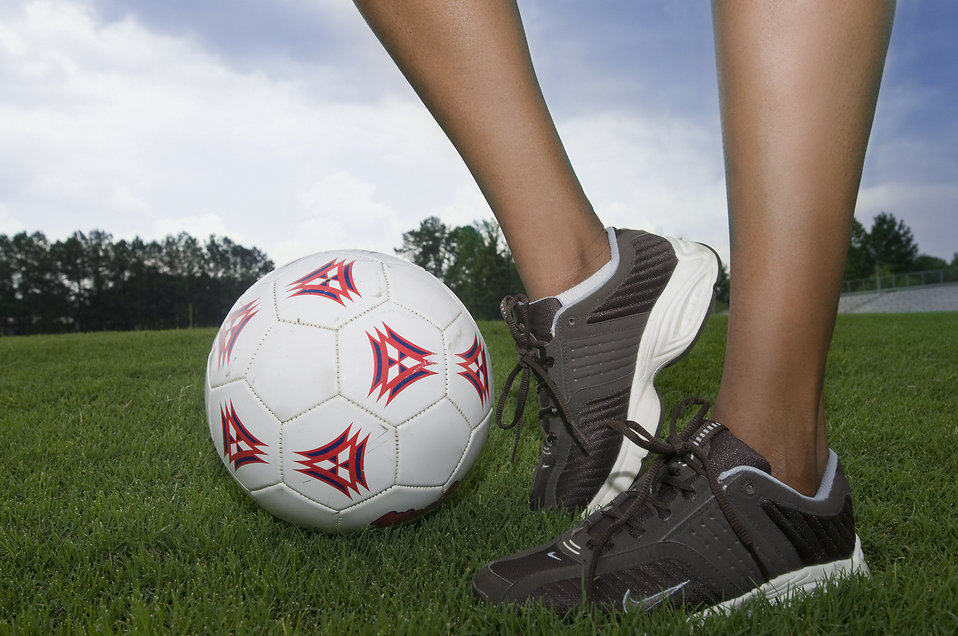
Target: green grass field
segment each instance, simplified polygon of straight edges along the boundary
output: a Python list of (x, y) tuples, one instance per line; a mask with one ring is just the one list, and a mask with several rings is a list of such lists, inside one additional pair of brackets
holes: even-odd
[[(529, 512), (526, 502), (539, 440), (532, 407), (516, 464), (509, 464), (513, 435), (494, 429), (476, 467), (448, 504), (430, 516), (405, 526), (353, 535), (326, 536), (287, 525), (258, 509), (230, 478), (213, 449), (203, 411), (203, 373), (214, 330), (109, 334), (0, 338), (0, 633), (256, 632), (279, 633), (684, 633), (690, 626), (681, 613), (617, 616), (581, 614), (560, 618), (534, 608), (505, 612), (474, 601), (470, 575), (486, 561), (552, 537), (574, 521), (570, 515)], [(855, 489), (859, 530), (873, 574), (779, 608), (756, 604), (750, 611), (707, 620), (704, 633), (958, 633), (958, 342), (958, 314), (840, 316), (828, 370), (828, 404), (832, 446), (839, 452)], [(692, 393), (713, 398), (720, 375), (726, 318), (715, 316), (692, 354), (660, 376), (658, 386), (668, 406)], [(499, 383), (514, 363), (512, 346), (503, 323), (483, 324)]]

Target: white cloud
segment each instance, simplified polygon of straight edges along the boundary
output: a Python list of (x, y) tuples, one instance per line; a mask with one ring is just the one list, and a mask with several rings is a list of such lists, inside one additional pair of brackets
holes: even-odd
[(728, 257), (728, 242), (726, 202), (720, 133), (704, 125), (675, 118), (631, 116), (620, 112), (573, 119), (560, 124), (568, 150), (584, 188), (599, 216), (608, 225), (635, 228), (705, 242), (717, 250), (725, 261)]
[[(94, 226), (122, 236), (138, 234), (147, 239), (188, 230), (251, 237), (268, 252), (302, 238), (303, 228), (314, 227), (315, 249), (332, 247), (332, 238), (386, 252), (399, 245), (402, 230), (414, 227), (422, 217), (441, 212), (470, 179), (453, 150), (423, 107), (410, 99), (354, 103), (336, 100), (336, 87), (329, 85), (325, 99), (317, 99), (324, 69), (299, 81), (231, 70), (188, 40), (154, 35), (130, 20), (101, 25), (73, 2), (31, 2), (0, 40), (20, 55), (2, 64), (2, 74), (15, 79), (18, 99), (0, 104), (0, 162), (18, 186), (0, 195), (9, 215), (28, 209), (31, 225), (54, 238)], [(388, 207), (376, 207), (362, 184), (373, 184)], [(362, 216), (372, 214), (371, 222), (361, 223)]]
[[(31, 210), (30, 222), (53, 238), (95, 226), (123, 237), (138, 234), (147, 240), (186, 231), (203, 238), (211, 232), (250, 239), (279, 263), (309, 251), (352, 245), (388, 252), (401, 243), (401, 233), (434, 214), (450, 225), (462, 225), (491, 215), (466, 168), (434, 122), (410, 91), (374, 101), (348, 102), (320, 63), (313, 71), (297, 66), (295, 78), (234, 70), (190, 39), (155, 34), (130, 18), (103, 24), (76, 3), (59, 0), (30, 2), (20, 18), (9, 23), (2, 40), (19, 53), (3, 72), (15, 78), (21, 101), (0, 105), (0, 146), (22, 174), (21, 185), (3, 201), (10, 211)], [(708, 131), (676, 121), (648, 121), (635, 116), (596, 113), (570, 120), (560, 127), (589, 194), (606, 223), (637, 226), (724, 243), (724, 197), (716, 187), (714, 142)]]
[(218, 215), (212, 214), (208, 214), (200, 216), (190, 216), (178, 218), (161, 218), (153, 222), (151, 235), (158, 237), (175, 236), (184, 231), (204, 243), (210, 235), (223, 236), (228, 236), (233, 240), (242, 244), (248, 241), (232, 232)]
[[(102, 25), (74, 2), (46, 0), (32, 3), (0, 40), (18, 54), (3, 72), (16, 78), (22, 101), (1, 105), (0, 146), (23, 174), (22, 185), (2, 201), (10, 211), (31, 210), (30, 222), (53, 238), (96, 227), (123, 237), (138, 235), (147, 240), (186, 231), (201, 239), (213, 233), (262, 248), (279, 264), (312, 251), (355, 246), (387, 252), (400, 245), (402, 232), (417, 226), (424, 217), (436, 215), (449, 225), (463, 225), (491, 215), (466, 168), (428, 113), (410, 92), (361, 103), (342, 100), (336, 85), (324, 85), (330, 75), (319, 65), (311, 75), (301, 67), (296, 79), (234, 70), (189, 39), (152, 34), (130, 18)], [(720, 157), (714, 132), (679, 120), (643, 119), (638, 115), (593, 113), (568, 120), (560, 126), (587, 190), (604, 222), (705, 239), (721, 250), (726, 243)]]
[(297, 224), (286, 227), (290, 230), (287, 238), (278, 242), (273, 251), (278, 264), (289, 262), (304, 255), (323, 250), (342, 248), (370, 249), (390, 253), (397, 242), (390, 242), (391, 238), (401, 234), (405, 227), (394, 208), (377, 200), (375, 186), (344, 172), (338, 172), (324, 177), (299, 196), (302, 208), (308, 215)]
[(10, 213), (6, 206), (0, 204), (0, 234), (11, 236), (25, 230), (24, 225)]
[(453, 227), (470, 225), (477, 221), (492, 218), (492, 214), (477, 185), (470, 179), (464, 179), (459, 187), (452, 192), (448, 203), (441, 208), (438, 213), (434, 215), (439, 217), (445, 224)]
[[(212, 232), (264, 250), (279, 263), (307, 252), (354, 246), (388, 252), (401, 244), (401, 234), (433, 214), (453, 226), (491, 216), (480, 193), (452, 146), (371, 37), (352, 67), (344, 67), (343, 53), (326, 55), (319, 46), (304, 61), (286, 57), (293, 49), (280, 49), (267, 65), (237, 63), (223, 56), (242, 50), (242, 42), (226, 42), (226, 32), (200, 37), (189, 34), (187, 15), (170, 27), (165, 14), (145, 23), (130, 17), (105, 22), (77, 0), (21, 0), (18, 11), (5, 4), (0, 43), (0, 232), (43, 230), (52, 240), (97, 227), (120, 237), (139, 235), (147, 241), (185, 230), (201, 239)], [(707, 242), (728, 258), (725, 190), (717, 110), (704, 103), (715, 97), (711, 74), (698, 106), (669, 109), (676, 96), (666, 85), (658, 102), (645, 74), (627, 83), (623, 64), (589, 64), (593, 86), (607, 85), (608, 108), (598, 98), (570, 108), (583, 99), (578, 75), (565, 68), (561, 46), (546, 73), (559, 106), (558, 126), (586, 191), (606, 224), (637, 227)], [(940, 177), (919, 188), (912, 172), (902, 178), (902, 161), (928, 155), (897, 131), (883, 135), (879, 119), (859, 209), (860, 218), (888, 209), (912, 226), (923, 252), (947, 255), (954, 251), (940, 220), (952, 218), (944, 206), (956, 197)], [(337, 17), (351, 35), (363, 26), (348, 4)], [(679, 65), (697, 79), (703, 54)], [(269, 58), (269, 38), (258, 38), (254, 58)], [(935, 165), (939, 174), (952, 164), (922, 159), (920, 173)], [(950, 158), (952, 145), (939, 143), (937, 152)], [(635, 96), (649, 89), (651, 105)], [(680, 86), (699, 85), (688, 78)], [(544, 60), (551, 59), (543, 41)]]

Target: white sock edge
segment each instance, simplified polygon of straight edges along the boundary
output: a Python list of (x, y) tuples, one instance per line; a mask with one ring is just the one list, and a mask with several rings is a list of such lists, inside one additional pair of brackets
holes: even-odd
[(719, 476), (720, 482), (741, 472), (749, 472), (759, 474), (763, 477), (781, 485), (785, 488), (792, 491), (804, 499), (810, 502), (820, 502), (827, 499), (833, 487), (838, 465), (838, 455), (829, 448), (829, 455), (825, 470), (819, 487), (815, 495), (811, 497), (804, 495), (767, 473), (751, 466), (737, 466), (722, 472)]
[(619, 262), (619, 252), (614, 228), (609, 226), (606, 230), (610, 246), (610, 260), (593, 274), (583, 281), (569, 289), (555, 296), (560, 302), (560, 307), (553, 318), (552, 331), (554, 333), (560, 316), (564, 311), (566, 307), (584, 298), (607, 282), (618, 268)]

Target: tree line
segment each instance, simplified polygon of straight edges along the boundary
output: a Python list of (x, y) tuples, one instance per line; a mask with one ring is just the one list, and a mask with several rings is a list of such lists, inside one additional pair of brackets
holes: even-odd
[[(498, 304), (503, 296), (521, 291), (522, 287), (511, 254), (495, 222), (490, 220), (478, 221), (471, 225), (456, 227), (448, 226), (435, 216), (423, 220), (417, 228), (404, 233), (402, 244), (395, 252), (427, 270), (444, 282), (455, 292), (477, 319), (495, 319), (499, 317)], [(891, 213), (883, 212), (874, 217), (871, 229), (867, 230), (858, 220), (854, 220), (844, 275), (845, 280), (958, 267), (958, 252), (950, 263), (942, 258), (921, 254), (910, 228)], [(716, 288), (716, 301), (727, 306), (730, 299), (730, 273), (723, 262)]]
[(856, 218), (853, 222), (849, 249), (844, 274), (845, 280), (861, 279), (891, 274), (908, 273), (954, 268), (958, 268), (958, 253), (954, 254), (950, 263), (942, 258), (921, 253), (910, 228), (891, 213), (881, 212), (873, 218), (872, 227), (868, 231)]
[(166, 329), (193, 326), (218, 326), (237, 297), (263, 275), (273, 269), (273, 263), (260, 250), (239, 245), (225, 237), (210, 236), (205, 245), (186, 233), (147, 243), (140, 239), (114, 241), (111, 234), (98, 230), (85, 233), (77, 231), (67, 239), (51, 242), (41, 233), (20, 233), (10, 236), (0, 234), (0, 335), (107, 330)]
[[(85, 234), (78, 231), (66, 239), (51, 242), (41, 233), (0, 234), (0, 335), (105, 330), (160, 329), (219, 325), (236, 298), (274, 266), (258, 248), (247, 248), (224, 237), (210, 236), (205, 244), (185, 233), (158, 241), (118, 240), (98, 229)], [(394, 252), (421, 266), (447, 284), (477, 319), (498, 319), (500, 298), (523, 289), (510, 251), (495, 221), (485, 220), (462, 226), (450, 226), (431, 216), (402, 236), (402, 244)], [(869, 231), (855, 219), (845, 270), (846, 280), (958, 267), (958, 252), (950, 262), (920, 253), (910, 228), (892, 214), (883, 212), (875, 217)], [(729, 275), (723, 264), (716, 298), (727, 305), (729, 299)]]

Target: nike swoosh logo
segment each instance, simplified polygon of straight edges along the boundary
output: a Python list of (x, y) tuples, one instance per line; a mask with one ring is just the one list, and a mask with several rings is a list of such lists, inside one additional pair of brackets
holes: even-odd
[(622, 600), (622, 607), (625, 612), (635, 609), (640, 609), (644, 611), (648, 611), (658, 606), (667, 600), (677, 592), (684, 588), (691, 580), (687, 580), (652, 595), (639, 599), (633, 599), (629, 588), (625, 593)]
[(557, 555), (555, 551), (551, 551), (547, 553), (547, 557), (548, 556), (556, 560), (557, 560), (561, 561), (562, 559), (558, 556)]

